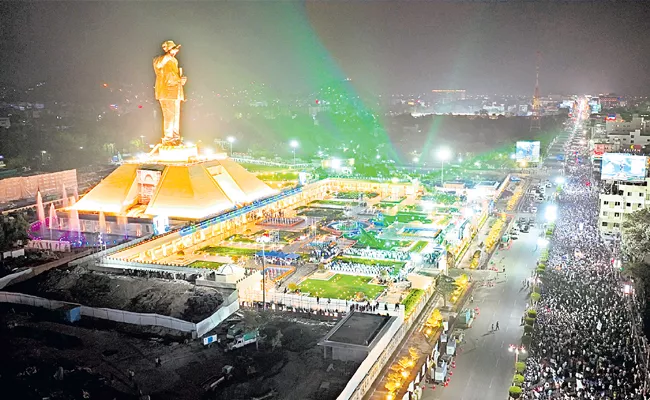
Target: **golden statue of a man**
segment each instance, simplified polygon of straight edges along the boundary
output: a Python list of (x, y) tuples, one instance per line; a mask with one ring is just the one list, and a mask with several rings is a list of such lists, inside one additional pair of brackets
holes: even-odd
[(188, 79), (182, 74), (182, 68), (178, 68), (178, 61), (175, 56), (179, 52), (181, 45), (169, 40), (162, 43), (162, 48), (165, 53), (153, 59), (153, 65), (156, 76), (155, 89), (155, 98), (160, 101), (163, 117), (163, 135), (162, 144), (166, 146), (176, 146), (181, 144), (180, 129), (179, 130), (180, 118), (180, 103), (185, 100), (183, 87)]

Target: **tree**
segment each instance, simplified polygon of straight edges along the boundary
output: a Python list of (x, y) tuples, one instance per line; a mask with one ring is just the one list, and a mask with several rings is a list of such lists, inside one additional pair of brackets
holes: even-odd
[(0, 216), (0, 258), (4, 265), (4, 259), (3, 254), (4, 252), (12, 249), (15, 245), (19, 241), (25, 244), (29, 237), (28, 234), (29, 224), (25, 219), (23, 213), (12, 213), (14, 214)]
[(448, 297), (456, 291), (458, 287), (456, 283), (453, 279), (448, 276), (444, 275), (440, 275), (437, 280), (436, 289), (443, 297), (444, 306), (447, 307), (447, 301)]
[(650, 253), (650, 209), (645, 208), (625, 216), (623, 224), (621, 245), (623, 253), (627, 259), (637, 263), (645, 261)]

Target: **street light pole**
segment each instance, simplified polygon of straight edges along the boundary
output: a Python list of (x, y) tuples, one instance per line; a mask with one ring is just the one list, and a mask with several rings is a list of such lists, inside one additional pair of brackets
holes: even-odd
[(292, 148), (293, 156), (293, 164), (295, 167), (296, 161), (296, 149), (299, 145), (298, 141), (296, 140), (291, 140), (290, 143), (289, 143)]
[(444, 187), (444, 159), (442, 159), (441, 162), (441, 187)]
[(263, 240), (262, 245), (262, 273), (263, 293), (263, 310), (267, 309), (266, 308), (265, 293), (266, 295), (265, 283), (266, 279), (265, 278), (265, 243)]
[(229, 141), (230, 149), (230, 155), (232, 158), (233, 152), (233, 144), (235, 140), (236, 139), (232, 136), (229, 136), (227, 139), (228, 143)]

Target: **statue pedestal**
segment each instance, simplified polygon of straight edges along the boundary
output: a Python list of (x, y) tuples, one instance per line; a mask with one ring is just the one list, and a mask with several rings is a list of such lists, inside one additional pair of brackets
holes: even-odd
[(158, 155), (157, 160), (164, 162), (187, 162), (193, 159), (197, 159), (198, 155), (198, 151), (196, 146), (186, 146), (182, 145), (180, 146), (160, 146), (158, 149)]

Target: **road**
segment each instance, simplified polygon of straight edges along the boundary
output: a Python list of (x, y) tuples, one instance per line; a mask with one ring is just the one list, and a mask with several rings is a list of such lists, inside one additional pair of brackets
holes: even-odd
[[(538, 238), (543, 234), (544, 210), (549, 205), (546, 201), (538, 206), (539, 210), (536, 217), (536, 225), (527, 233), (521, 233), (510, 249), (497, 251), (491, 260), (500, 270), (505, 266), (506, 274), (499, 273), (495, 287), (479, 287), (474, 292), (474, 306), (479, 307), (480, 313), (471, 328), (465, 331), (465, 341), (461, 346), (456, 361), (456, 367), (448, 387), (438, 386), (434, 391), (430, 384), (423, 392), (423, 400), (502, 400), (507, 397), (507, 391), (511, 385), (514, 372), (515, 354), (509, 351), (509, 345), (520, 345), (523, 332), (521, 320), (528, 303), (529, 291), (523, 288), (522, 281), (531, 276), (536, 267), (536, 263), (541, 249), (538, 245)], [(537, 176), (542, 179), (554, 179), (562, 175), (560, 170), (562, 164), (554, 160), (544, 164), (548, 169), (548, 176)], [(550, 154), (563, 154), (562, 148), (568, 135), (564, 134), (551, 147)], [(532, 214), (517, 212), (515, 220), (521, 216), (530, 217)], [(547, 189), (547, 196), (555, 191), (554, 187)], [(500, 329), (492, 331), (493, 323), (495, 328), (498, 321)]]
[[(508, 250), (499, 250), (492, 258), (494, 265), (506, 268), (506, 274), (499, 273), (495, 287), (482, 287), (474, 290), (474, 306), (479, 307), (480, 312), (471, 329), (466, 330), (465, 342), (461, 347), (451, 381), (448, 387), (439, 387), (435, 390), (425, 389), (423, 399), (429, 400), (474, 400), (504, 399), (511, 383), (514, 372), (514, 354), (507, 351), (510, 344), (520, 344), (523, 328), (520, 324), (528, 300), (528, 291), (522, 288), (522, 281), (529, 277), (536, 266), (536, 262), (540, 249), (536, 250), (538, 237), (541, 232), (539, 228), (531, 228), (529, 233), (521, 234)], [(500, 329), (492, 332), (492, 325), (498, 322)]]

